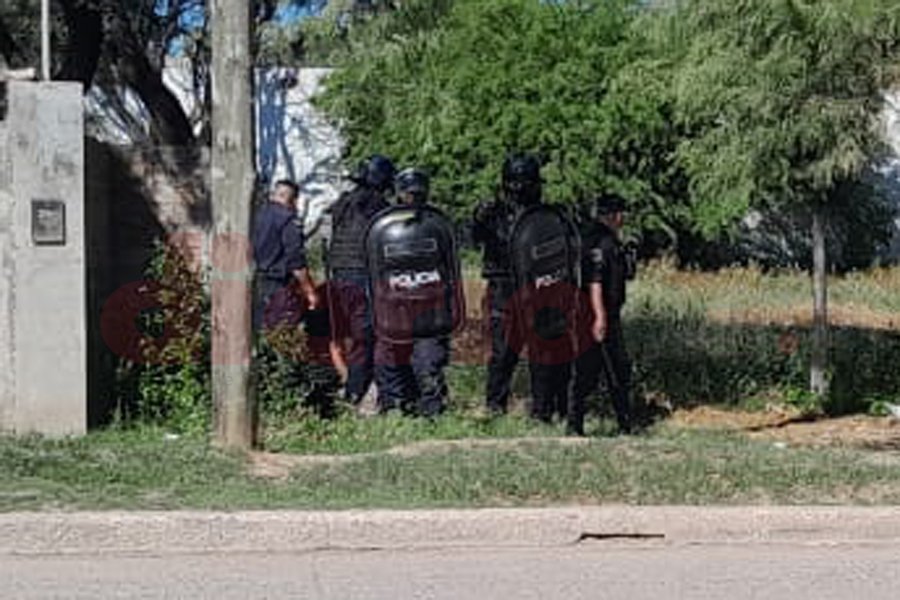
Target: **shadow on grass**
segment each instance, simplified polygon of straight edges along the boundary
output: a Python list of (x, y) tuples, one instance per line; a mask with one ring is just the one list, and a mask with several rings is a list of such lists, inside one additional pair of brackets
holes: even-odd
[[(627, 344), (634, 363), (636, 390), (644, 396), (662, 395), (676, 406), (687, 407), (703, 404), (737, 405), (755, 396), (778, 390), (789, 399), (802, 400), (808, 381), (809, 359), (812, 337), (810, 328), (777, 325), (733, 324), (714, 323), (701, 316), (667, 315), (638, 310), (625, 323)], [(830, 358), (831, 370), (831, 391), (822, 408), (830, 416), (868, 411), (874, 402), (900, 399), (900, 333), (851, 327), (836, 327), (831, 330)]]

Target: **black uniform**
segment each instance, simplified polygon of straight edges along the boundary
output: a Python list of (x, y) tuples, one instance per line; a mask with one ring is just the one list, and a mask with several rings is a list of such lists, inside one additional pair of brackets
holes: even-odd
[(294, 285), (294, 272), (307, 267), (302, 227), (293, 208), (274, 202), (267, 202), (255, 216), (252, 238), (255, 264), (255, 292), (253, 316), (254, 332), (263, 328), (270, 329), (280, 325), (297, 325), (301, 317), (301, 306)]
[[(630, 431), (633, 419), (629, 396), (631, 384), (631, 364), (625, 348), (621, 320), (621, 310), (626, 300), (626, 280), (633, 277), (633, 268), (614, 231), (603, 224), (591, 223), (583, 233), (582, 283), (589, 299), (591, 283), (602, 283), (602, 298), (607, 317), (606, 337), (602, 343), (598, 343), (590, 336), (578, 336), (583, 342), (576, 364), (575, 386), (568, 414), (568, 428), (571, 433), (583, 434), (583, 428), (586, 400), (596, 389), (601, 371), (607, 379), (620, 429), (625, 432)], [(583, 318), (582, 327), (590, 328), (595, 317), (588, 303), (582, 312)]]
[[(443, 412), (447, 404), (448, 390), (444, 371), (449, 363), (450, 351), (450, 335), (441, 335), (416, 339), (406, 343), (391, 342), (380, 338), (376, 340), (376, 360), (375, 377), (378, 390), (379, 409), (382, 413), (399, 407), (404, 413), (433, 418)], [(414, 197), (414, 204), (423, 206), (427, 204), (429, 181), (427, 175), (416, 169), (406, 169), (396, 176), (396, 189), (398, 194), (408, 193)]]
[[(512, 302), (516, 290), (509, 257), (509, 243), (513, 224), (526, 205), (509, 201), (497, 201), (479, 206), (474, 216), (473, 239), (484, 248), (483, 276), (488, 282), (486, 299), (491, 339), (491, 354), (489, 362), (486, 398), (488, 410), (500, 414), (507, 411), (511, 380), (522, 349), (514, 340), (513, 332), (518, 328), (516, 320), (520, 317), (513, 309)], [(531, 416), (548, 422), (556, 411), (564, 415), (567, 407), (571, 370), (571, 363), (541, 356), (530, 347), (529, 365), (532, 400)]]

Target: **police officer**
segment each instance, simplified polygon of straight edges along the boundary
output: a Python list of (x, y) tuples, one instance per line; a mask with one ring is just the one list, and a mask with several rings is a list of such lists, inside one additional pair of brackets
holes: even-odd
[(620, 312), (626, 300), (626, 280), (633, 278), (635, 273), (634, 253), (625, 249), (619, 238), (625, 205), (623, 199), (615, 195), (604, 194), (595, 203), (596, 216), (587, 223), (582, 234), (582, 281), (588, 305), (583, 312), (582, 326), (590, 329), (590, 335), (579, 336), (582, 343), (576, 363), (575, 385), (567, 420), (567, 431), (574, 435), (584, 435), (584, 420), (586, 400), (596, 389), (601, 371), (607, 380), (620, 431), (629, 434), (635, 424), (630, 400), (631, 364), (625, 350)]
[(318, 298), (306, 262), (303, 231), (297, 215), (298, 186), (290, 180), (279, 180), (275, 185), (268, 201), (256, 212), (252, 234), (252, 241), (255, 265), (255, 300), (253, 310), (253, 323), (254, 331), (274, 328), (280, 325), (295, 326), (299, 324), (302, 312), (298, 288), (310, 308), (317, 308)]
[[(487, 299), (491, 340), (491, 354), (489, 362), (486, 401), (488, 409), (494, 414), (504, 414), (508, 407), (511, 379), (518, 360), (518, 349), (511, 345), (510, 333), (515, 330), (515, 320), (521, 316), (512, 313), (510, 303), (516, 291), (509, 253), (509, 242), (515, 220), (525, 209), (542, 202), (542, 182), (539, 163), (536, 157), (526, 154), (508, 156), (503, 165), (501, 192), (496, 200), (478, 205), (474, 214), (473, 237), (476, 243), (483, 246), (483, 277), (488, 280)], [(567, 407), (571, 365), (564, 357), (556, 364), (538, 355), (529, 347), (529, 363), (532, 399), (531, 416), (544, 421), (551, 420), (554, 412), (564, 414)]]
[[(444, 409), (448, 393), (444, 372), (449, 360), (450, 341), (448, 336), (417, 339), (409, 344), (392, 343), (382, 339), (376, 340), (376, 379), (379, 408), (382, 413), (397, 408), (406, 413), (429, 418), (439, 415)], [(397, 175), (395, 183), (398, 203), (416, 206), (426, 206), (429, 194), (429, 176), (424, 172), (414, 168), (406, 168)]]
[(384, 156), (374, 155), (361, 163), (357, 171), (351, 178), (356, 185), (352, 190), (342, 195), (330, 210), (332, 217), (332, 234), (328, 257), (330, 276), (329, 292), (332, 314), (333, 338), (339, 341), (349, 338), (350, 342), (346, 351), (347, 377), (345, 388), (346, 400), (359, 405), (373, 380), (374, 342), (369, 291), (371, 283), (367, 272), (364, 250), (364, 236), (372, 216), (388, 206), (387, 196), (392, 189), (396, 170), (392, 162)]

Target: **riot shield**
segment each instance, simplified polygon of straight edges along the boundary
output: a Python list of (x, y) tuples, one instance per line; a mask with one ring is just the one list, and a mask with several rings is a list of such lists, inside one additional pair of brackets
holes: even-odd
[(517, 289), (514, 299), (515, 328), (512, 332), (529, 347), (529, 353), (549, 348), (551, 354), (559, 354), (548, 362), (564, 362), (572, 357), (572, 348), (575, 340), (580, 282), (580, 239), (576, 227), (562, 210), (551, 205), (539, 204), (528, 208), (519, 215), (513, 225), (509, 243), (509, 255)]
[(413, 206), (399, 205), (387, 208), (375, 216), (366, 233), (365, 242), (367, 264), (372, 284), (372, 300), (375, 335), (396, 343), (409, 343), (416, 339), (450, 335), (464, 322), (465, 308), (458, 256), (452, 222), (439, 210), (429, 206)]

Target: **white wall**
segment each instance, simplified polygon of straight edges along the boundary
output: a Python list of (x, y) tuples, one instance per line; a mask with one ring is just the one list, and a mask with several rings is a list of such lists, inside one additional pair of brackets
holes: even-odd
[[(306, 209), (304, 215), (307, 231), (312, 232), (319, 224), (324, 210), (335, 200), (344, 187), (340, 162), (343, 146), (339, 132), (311, 105), (311, 99), (319, 90), (330, 69), (300, 69), (274, 68), (256, 71), (256, 124), (258, 169), (263, 183), (270, 183), (282, 178), (292, 179), (299, 184)], [(120, 120), (109, 106), (110, 101), (95, 88), (87, 96), (88, 132), (99, 140), (116, 145), (130, 145), (136, 143), (128, 125)], [(179, 100), (188, 115), (195, 115), (197, 98), (194, 92), (189, 61), (174, 60), (164, 69), (163, 80)], [(146, 134), (147, 116), (139, 100), (133, 93), (123, 93), (121, 100), (143, 125)]]

